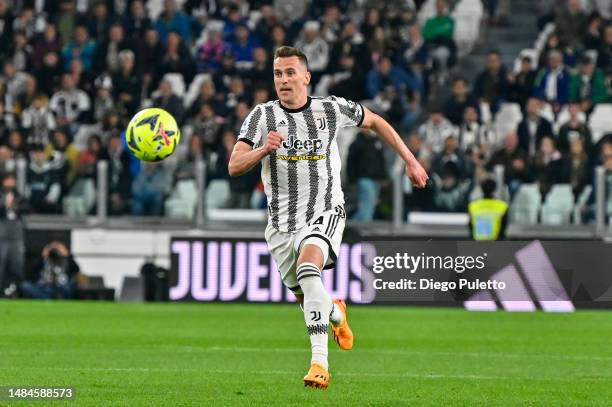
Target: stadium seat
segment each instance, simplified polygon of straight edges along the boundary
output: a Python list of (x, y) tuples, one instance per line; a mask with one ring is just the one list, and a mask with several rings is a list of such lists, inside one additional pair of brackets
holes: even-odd
[(167, 80), (171, 83), (173, 92), (179, 97), (183, 97), (185, 94), (186, 87), (184, 79), (181, 73), (168, 73), (164, 75), (163, 80)]
[(165, 212), (168, 217), (176, 219), (192, 219), (195, 214), (198, 193), (196, 184), (194, 180), (181, 180), (176, 185), (171, 196), (165, 201)]
[(197, 74), (194, 78), (189, 85), (186, 93), (184, 99), (184, 105), (187, 109), (192, 104), (194, 100), (196, 100), (200, 92), (201, 87), (204, 82), (211, 79), (210, 74)]
[(519, 103), (503, 103), (495, 116), (494, 123), (494, 127), (499, 137), (504, 137), (508, 132), (515, 131), (518, 125), (521, 121), (523, 116), (521, 110)]
[(460, 55), (466, 55), (472, 50), (479, 36), (481, 21), (484, 13), (482, 4), (480, 0), (461, 0), (456, 5), (452, 15), (455, 20), (455, 29), (453, 37), (459, 49)]
[(206, 192), (206, 209), (212, 209), (223, 208), (226, 204), (230, 196), (229, 182), (226, 180), (221, 180), (212, 180), (209, 185)]
[(591, 185), (586, 185), (583, 190), (577, 198), (573, 210), (573, 224), (582, 224), (582, 212), (587, 206), (588, 201), (591, 195), (593, 189)]
[(422, 6), (418, 13), (418, 22), (421, 27), (423, 27), (428, 19), (436, 15), (436, 0), (426, 0)]
[(555, 184), (548, 194), (541, 208), (541, 223), (549, 225), (565, 225), (569, 224), (574, 207), (574, 197), (571, 185), (569, 184)]
[(541, 206), (541, 196), (538, 183), (534, 183), (530, 184), (522, 184), (515, 196), (510, 208), (509, 218), (511, 223), (522, 224), (537, 224), (539, 211)]
[(75, 217), (84, 216), (88, 215), (95, 203), (96, 199), (96, 190), (93, 179), (87, 178), (89, 179), (79, 179), (72, 188), (69, 195), (64, 198), (62, 203), (64, 214)]
[(588, 124), (592, 134), (592, 139), (593, 143), (597, 143), (602, 136), (607, 133), (612, 131), (612, 104), (596, 104), (593, 112), (589, 118)]

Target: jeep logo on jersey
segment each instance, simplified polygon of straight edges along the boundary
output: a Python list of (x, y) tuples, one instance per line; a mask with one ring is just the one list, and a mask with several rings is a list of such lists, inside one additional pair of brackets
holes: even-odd
[(305, 150), (309, 152), (314, 152), (322, 149), (323, 145), (323, 141), (320, 139), (312, 139), (302, 140), (298, 139), (293, 135), (287, 138), (282, 144), (283, 147), (287, 149), (294, 149), (298, 151), (301, 150)]

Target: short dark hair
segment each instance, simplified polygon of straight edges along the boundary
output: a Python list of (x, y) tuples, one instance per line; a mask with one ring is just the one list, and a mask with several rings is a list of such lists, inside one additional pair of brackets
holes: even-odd
[(288, 46), (282, 46), (275, 50), (274, 59), (279, 58), (283, 58), (296, 56), (308, 69), (308, 61), (306, 56), (303, 52), (298, 49), (294, 47)]
[(495, 180), (488, 178), (481, 183), (481, 187), (483, 194), (485, 198), (489, 198), (493, 197), (497, 187), (497, 184)]

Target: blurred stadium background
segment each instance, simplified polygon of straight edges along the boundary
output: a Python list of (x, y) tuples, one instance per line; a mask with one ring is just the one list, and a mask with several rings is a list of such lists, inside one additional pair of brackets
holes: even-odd
[[(312, 96), (333, 94), (358, 101), (389, 120), (430, 173), (431, 181), (426, 190), (412, 190), (391, 150), (359, 129), (346, 129), (338, 140), (343, 158), (343, 178), (349, 218), (344, 254), (350, 255), (354, 243), (367, 239), (469, 240), (467, 204), (483, 196), (479, 183), (490, 176), (497, 180), (496, 196), (510, 203), (508, 239), (612, 242), (612, 3), (608, 0), (399, 0), (395, 1), (327, 0), (106, 0), (0, 0), (0, 293), (0, 297), (42, 296), (133, 301), (172, 300), (271, 302), (291, 301), (272, 268), (245, 259), (266, 254), (263, 232), (267, 211), (258, 171), (230, 180), (226, 165), (242, 122), (255, 104), (276, 98), (271, 68), (274, 48), (289, 43), (305, 51), (313, 74)], [(162, 106), (176, 117), (183, 132), (179, 151), (159, 165), (143, 164), (129, 154), (123, 136), (127, 121), (140, 107)], [(235, 290), (229, 294), (196, 285), (218, 280), (202, 275), (216, 264), (203, 263), (202, 250), (223, 252), (223, 242), (229, 242), (237, 260), (232, 272), (243, 279), (223, 282)], [(44, 274), (46, 258), (65, 255), (72, 259), (65, 272), (69, 287), (67, 292), (42, 293), (32, 289)], [(526, 326), (537, 336), (536, 323), (519, 319), (479, 321), (476, 330), (500, 329), (510, 337)], [(129, 328), (147, 308), (119, 308), (116, 312), (135, 313), (121, 322), (107, 309), (96, 305), (101, 320)], [(450, 311), (428, 310), (420, 319), (411, 313), (411, 323), (458, 318), (456, 330), (467, 317)], [(38, 315), (32, 321), (43, 321), (46, 310), (25, 302), (5, 315)], [(596, 364), (610, 361), (598, 343), (592, 343), (593, 354), (568, 356)], [(596, 336), (596, 326), (603, 325), (598, 314), (584, 314), (577, 327)], [(211, 313), (227, 312), (227, 318), (248, 319), (251, 312), (214, 306)], [(42, 333), (26, 323), (6, 341)], [(158, 308), (168, 322), (182, 311)], [(474, 338), (463, 343), (469, 353), (483, 344)], [(512, 349), (499, 346), (499, 352), (522, 353), (525, 349), (515, 342)], [(356, 312), (366, 320), (376, 321), (365, 306)], [(66, 315), (90, 312), (63, 305)], [(359, 303), (357, 294), (351, 297), (347, 277), (344, 297)], [(561, 356), (571, 350), (567, 342), (555, 348)], [(80, 342), (66, 326), (57, 332)], [(377, 345), (374, 337), (365, 340), (373, 352)], [(46, 366), (58, 366), (62, 363), (50, 356)], [(180, 284), (181, 274), (195, 286)], [(571, 397), (580, 400), (577, 384)], [(210, 346), (221, 346), (214, 334)], [(584, 372), (601, 374), (604, 369)]]

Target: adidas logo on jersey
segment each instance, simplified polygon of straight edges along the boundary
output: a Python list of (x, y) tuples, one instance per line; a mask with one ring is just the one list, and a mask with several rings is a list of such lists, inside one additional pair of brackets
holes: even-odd
[(286, 124), (285, 120), (281, 120), (280, 123), (278, 123), (277, 127), (287, 126), (287, 122)]

